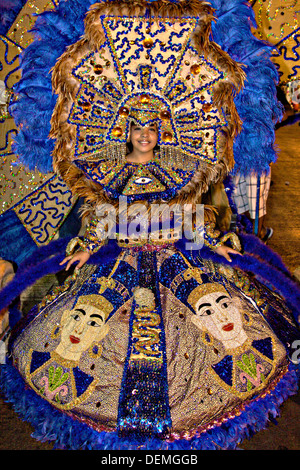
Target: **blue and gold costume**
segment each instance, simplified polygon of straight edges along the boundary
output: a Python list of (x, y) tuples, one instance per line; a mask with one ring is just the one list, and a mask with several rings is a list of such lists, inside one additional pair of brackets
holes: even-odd
[[(53, 82), (58, 101), (52, 117), (52, 135), (55, 139), (53, 166), (74, 193), (85, 198), (84, 214), (90, 218), (85, 234), (69, 242), (67, 253), (75, 253), (77, 249), (90, 251), (91, 260), (31, 312), (11, 335), (10, 353), (18, 374), (34, 394), (38, 413), (43, 407), (53, 429), (61, 418), (65, 422), (59, 428), (63, 436), (73, 427), (77, 430), (75, 447), (101, 448), (178, 449), (234, 448), (247, 434), (247, 428), (264, 426), (274, 405), (297, 388), (297, 365), (293, 363), (293, 344), (299, 340), (297, 294), (284, 300), (281, 279), (271, 274), (280, 272), (289, 286), (289, 275), (247, 253), (247, 237), (242, 238), (242, 245), (236, 234), (228, 233), (222, 236), (215, 226), (211, 211), (205, 214), (202, 228), (193, 222), (185, 240), (171, 215), (168, 231), (162, 227), (162, 218), (154, 230), (147, 211), (154, 205), (198, 205), (210, 184), (220, 181), (233, 166), (233, 139), (242, 126), (232, 98), (243, 86), (244, 73), (238, 64), (210, 40), (211, 7), (203, 1), (188, 2), (182, 15), (176, 2), (164, 2), (164, 8), (156, 8), (159, 2), (124, 2), (97, 3), (87, 14), (85, 36), (62, 55), (53, 71)], [(142, 165), (125, 162), (131, 121), (143, 127), (155, 123), (158, 129), (158, 148), (152, 161)], [(213, 252), (217, 246), (229, 242), (245, 255), (234, 257), (232, 265)], [(204, 246), (187, 250), (185, 242), (202, 240)], [(137, 203), (142, 204), (146, 212), (131, 212)], [(127, 204), (125, 213), (120, 208), (120, 201)], [(133, 16), (129, 7), (133, 3), (136, 9)]]

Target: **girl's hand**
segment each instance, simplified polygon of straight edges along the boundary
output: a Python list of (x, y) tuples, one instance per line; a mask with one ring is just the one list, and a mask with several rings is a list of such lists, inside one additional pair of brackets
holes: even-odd
[(60, 264), (61, 265), (65, 264), (68, 260), (68, 263), (65, 269), (67, 272), (71, 265), (77, 261), (79, 261), (79, 262), (76, 267), (76, 268), (80, 268), (81, 267), (87, 262), (91, 255), (90, 254), (90, 253), (82, 251), (80, 251), (76, 253), (76, 254), (68, 256), (65, 258), (64, 259)]
[(241, 256), (242, 256), (242, 254), (235, 250), (227, 246), (223, 245), (218, 247), (217, 248), (213, 250), (218, 254), (224, 257), (230, 262), (232, 262), (232, 260), (229, 255), (229, 253), (237, 254)]

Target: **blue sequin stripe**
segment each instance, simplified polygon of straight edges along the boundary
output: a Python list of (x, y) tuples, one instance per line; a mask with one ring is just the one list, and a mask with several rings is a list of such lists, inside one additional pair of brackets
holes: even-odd
[[(151, 290), (155, 297), (155, 309), (148, 313), (148, 318), (144, 318), (141, 322), (141, 317), (137, 315), (140, 310), (136, 302), (133, 302), (130, 319), (128, 352), (125, 364), (119, 401), (118, 420), (118, 432), (120, 436), (125, 437), (143, 438), (149, 436), (163, 438), (169, 433), (172, 424), (169, 406), (168, 391), (165, 337), (157, 277), (156, 256), (155, 252), (149, 252), (141, 251), (138, 256), (138, 274), (139, 286)], [(156, 333), (158, 341), (146, 350), (147, 337)], [(146, 353), (141, 353), (137, 346), (139, 339), (136, 329), (145, 331), (140, 344)], [(149, 324), (152, 315), (156, 320), (149, 330)], [(144, 330), (142, 324), (144, 320)]]

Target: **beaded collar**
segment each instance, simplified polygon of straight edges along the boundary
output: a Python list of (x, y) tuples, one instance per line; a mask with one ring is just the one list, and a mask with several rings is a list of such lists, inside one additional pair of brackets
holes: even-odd
[(174, 197), (181, 188), (188, 183), (193, 175), (193, 170), (176, 169), (168, 167), (162, 167), (159, 162), (158, 158), (154, 157), (154, 159), (148, 162), (143, 164), (128, 162), (120, 163), (115, 166), (105, 160), (91, 161), (77, 160), (73, 163), (84, 172), (86, 177), (100, 184), (110, 198), (115, 199), (122, 195), (126, 196), (129, 203), (136, 201), (145, 199), (149, 202), (157, 200), (169, 200)]

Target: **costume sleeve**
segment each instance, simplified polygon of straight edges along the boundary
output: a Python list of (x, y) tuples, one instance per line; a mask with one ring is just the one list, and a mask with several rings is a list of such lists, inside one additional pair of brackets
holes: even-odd
[(214, 250), (218, 247), (223, 245), (227, 242), (230, 241), (232, 248), (238, 251), (241, 251), (241, 246), (239, 238), (237, 234), (233, 232), (230, 232), (223, 234), (216, 228), (216, 223), (214, 218), (210, 216), (209, 218), (205, 217), (203, 226), (195, 226), (195, 238), (198, 244), (202, 239), (205, 247), (206, 246), (212, 250)]
[(108, 234), (106, 225), (102, 219), (95, 216), (92, 218), (87, 226), (83, 237), (77, 237), (71, 240), (68, 245), (67, 250), (67, 255), (72, 255), (78, 250), (88, 252), (91, 254), (95, 253), (105, 244), (108, 237)]
[(83, 242), (85, 247), (84, 251), (88, 251), (92, 254), (98, 251), (105, 243), (108, 235), (105, 231), (105, 227), (101, 220), (96, 217), (94, 217), (90, 222), (87, 227), (84, 235)]
[(203, 235), (204, 245), (209, 247), (210, 249), (214, 249), (218, 247), (219, 246), (223, 245), (223, 243), (220, 239), (221, 233), (220, 231), (215, 229), (215, 225), (211, 222), (204, 224), (204, 228)]

